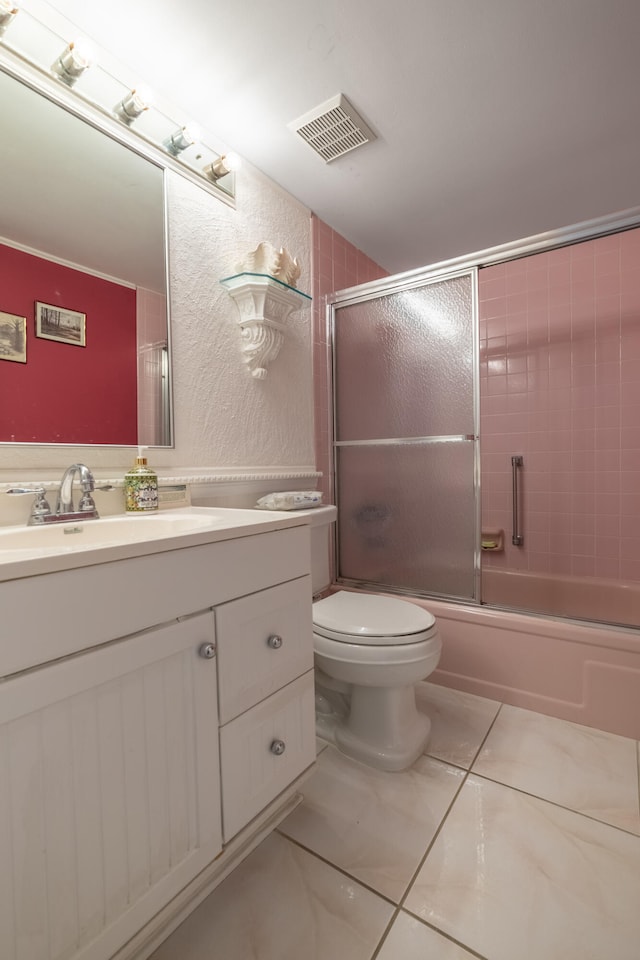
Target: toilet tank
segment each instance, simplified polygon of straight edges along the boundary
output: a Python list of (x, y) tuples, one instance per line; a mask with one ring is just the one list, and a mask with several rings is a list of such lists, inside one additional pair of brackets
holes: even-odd
[(307, 510), (295, 511), (296, 516), (303, 515), (309, 518), (311, 543), (312, 577), (312, 590), (314, 596), (327, 588), (331, 582), (331, 533), (337, 517), (337, 508), (332, 505), (326, 505)]

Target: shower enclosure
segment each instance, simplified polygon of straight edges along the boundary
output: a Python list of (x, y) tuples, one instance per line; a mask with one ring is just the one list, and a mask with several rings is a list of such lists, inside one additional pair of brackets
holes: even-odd
[(468, 600), (478, 599), (477, 401), (476, 270), (444, 277), (414, 278), (405, 283), (389, 282), (388, 293), (357, 296), (334, 306), (335, 463), (337, 484), (339, 577), (342, 581)]
[(482, 259), (458, 272), (427, 271), (387, 279), (340, 294), (330, 308), (333, 335), (335, 492), (339, 511), (337, 576), (345, 584), (491, 605), (516, 610), (636, 626), (640, 624), (640, 228), (587, 239), (577, 233), (566, 245), (533, 253)]

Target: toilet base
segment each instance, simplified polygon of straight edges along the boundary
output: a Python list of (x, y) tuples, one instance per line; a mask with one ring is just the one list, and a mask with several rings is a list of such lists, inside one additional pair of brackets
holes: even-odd
[(398, 687), (361, 687), (354, 685), (348, 700), (348, 714), (340, 709), (326, 710), (327, 702), (320, 690), (316, 715), (316, 729), (318, 736), (333, 743), (344, 754), (360, 762), (384, 771), (395, 772), (407, 769), (423, 754), (429, 738), (431, 723), (427, 716), (419, 712), (416, 706), (414, 685)]
[(316, 685), (315, 705), (316, 735), (327, 742), (335, 744), (335, 730), (337, 726), (344, 722), (349, 710), (349, 701), (347, 696)]

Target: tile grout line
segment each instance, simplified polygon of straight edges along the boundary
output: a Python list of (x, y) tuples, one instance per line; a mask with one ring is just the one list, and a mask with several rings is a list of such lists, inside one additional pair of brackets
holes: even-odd
[(411, 877), (399, 902), (401, 908), (405, 902), (410, 890), (442, 830), (445, 823), (471, 772), (472, 767), (480, 751), (484, 745), (499, 715), (502, 708), (502, 704), (500, 704), (495, 716), (480, 744), (468, 768), (465, 769), (465, 774), (460, 784), (442, 818), (418, 866)]
[(423, 925), (432, 929), (441, 936), (464, 949), (479, 960), (486, 960), (486, 958), (431, 924), (425, 922), (422, 918), (417, 916), (410, 911), (404, 909), (404, 903), (412, 886), (439, 834), (469, 775), (469, 770), (466, 770), (460, 784), (446, 810), (421, 860), (406, 886), (403, 894), (397, 904), (393, 903), (394, 911), (370, 959), (376, 960), (396, 920), (401, 913), (405, 912)]
[(421, 923), (421, 924), (437, 933), (445, 939), (462, 949), (472, 957), (476, 958), (476, 960), (491, 960), (483, 954), (481, 954), (473, 948), (449, 934), (441, 930), (432, 923), (427, 922), (421, 917), (406, 908), (407, 915)]
[(394, 905), (395, 909), (373, 952), (368, 960), (376, 960), (398, 916), (402, 909), (398, 905)]
[(503, 703), (499, 703), (498, 708), (488, 727), (486, 732), (471, 759), (467, 767), (462, 763), (453, 761), (450, 759), (427, 752), (425, 755), (440, 762), (467, 772), (471, 772), (472, 768), (485, 744), (487, 739), (493, 728), (504, 705)]
[(273, 831), (283, 838), (312, 856), (342, 875), (347, 878), (352, 882), (357, 884), (395, 908), (397, 905), (389, 896), (375, 889), (367, 883), (351, 874), (345, 869), (336, 864), (296, 839), (291, 837), (278, 827)]
[(469, 766), (469, 772), (471, 772), (474, 765), (497, 721), (503, 709), (504, 703), (500, 703), (499, 707), (490, 725)]
[[(464, 770), (464, 775), (433, 836), (427, 847), (425, 852), (418, 865), (407, 884), (388, 926), (370, 960), (375, 960), (394, 922), (403, 910), (406, 899), (417, 877), (442, 830), (445, 823), (470, 774), (472, 766), (485, 743), (501, 711), (503, 705), (501, 702), (495, 715), (471, 760), (469, 767), (465, 768), (449, 763), (448, 765)], [(406, 912), (420, 922), (433, 929), (440, 935), (459, 945), (463, 949), (468, 950), (467, 945), (455, 940), (443, 931), (432, 925), (427, 923), (407, 909)], [(470, 955), (485, 960), (483, 956), (472, 950)], [(448, 762), (436, 757), (432, 757), (442, 763)]]
[(626, 835), (634, 838), (640, 841), (640, 834), (621, 826), (597, 818), (597, 817), (584, 812), (564, 805), (558, 802), (496, 779), (474, 771), (468, 771), (476, 777), (487, 782), (503, 787), (525, 796), (553, 806), (556, 808), (583, 818), (590, 821), (615, 830)]
[(471, 956), (476, 958), (476, 960), (489, 960), (485, 956), (479, 953), (472, 948), (445, 932), (408, 910), (406, 910), (399, 905), (397, 905), (376, 947), (368, 960), (376, 960), (398, 916), (403, 913), (415, 920), (427, 928), (432, 930), (444, 939), (458, 946)]

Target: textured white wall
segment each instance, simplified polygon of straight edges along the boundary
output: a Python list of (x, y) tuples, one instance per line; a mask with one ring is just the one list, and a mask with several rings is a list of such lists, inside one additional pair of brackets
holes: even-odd
[[(253, 381), (242, 360), (236, 307), (218, 280), (233, 273), (236, 262), (263, 240), (285, 247), (302, 265), (299, 289), (310, 292), (310, 212), (255, 169), (246, 166), (237, 173), (237, 209), (230, 209), (211, 195), (176, 174), (168, 173), (170, 289), (174, 389), (175, 449), (151, 451), (150, 460), (165, 472), (179, 473), (181, 469), (209, 469), (251, 467), (308, 467), (314, 464), (310, 308), (292, 314), (290, 332), (265, 381)], [(12, 446), (0, 446), (0, 479), (26, 478), (46, 474), (56, 477), (61, 469), (78, 459), (85, 462), (104, 476), (124, 473), (132, 458), (130, 448)]]
[(255, 171), (245, 171), (238, 180), (238, 209), (230, 210), (181, 177), (171, 174), (169, 184), (172, 320), (176, 441), (175, 462), (215, 467), (314, 464), (312, 400), (311, 307), (292, 313), (283, 347), (264, 381), (254, 381), (241, 358), (237, 307), (218, 280), (236, 272), (235, 265), (263, 239), (296, 255), (303, 269), (298, 288), (310, 292), (310, 212)]

